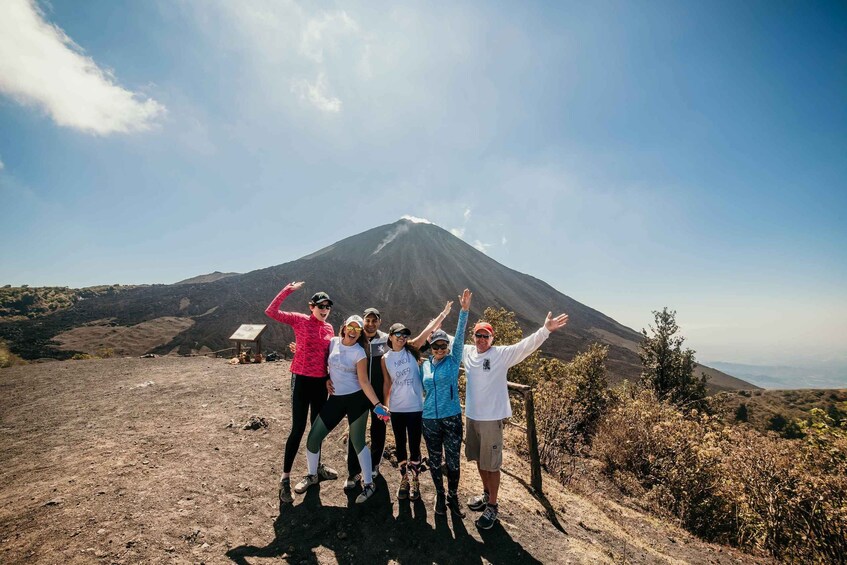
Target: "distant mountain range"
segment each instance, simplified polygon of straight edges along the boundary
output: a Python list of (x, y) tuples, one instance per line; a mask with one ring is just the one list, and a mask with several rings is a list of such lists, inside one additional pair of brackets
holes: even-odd
[(760, 387), (768, 389), (786, 389), (790, 390), (806, 388), (827, 389), (836, 389), (847, 388), (847, 364), (834, 364), (801, 367), (793, 366), (767, 366), (732, 363), (715, 361), (708, 364), (714, 368), (734, 375)]
[[(219, 351), (231, 345), (228, 338), (241, 323), (267, 323), (266, 349), (282, 349), (294, 336), (289, 328), (264, 316), (266, 306), (286, 283), (297, 280), (306, 281), (305, 288), (289, 297), (282, 309), (305, 312), (308, 296), (321, 289), (330, 293), (335, 305), (329, 320), (336, 328), (347, 316), (372, 306), (381, 310), (385, 327), (399, 320), (414, 330), (423, 326), (466, 286), (475, 292), (470, 319), (476, 322), (488, 306), (512, 310), (526, 335), (539, 327), (548, 311), (569, 313), (570, 320), (566, 330), (554, 333), (541, 349), (544, 353), (567, 361), (595, 341), (609, 345), (608, 367), (612, 381), (637, 378), (640, 371), (637, 349), (641, 334), (576, 301), (538, 279), (504, 266), (440, 227), (430, 224), (401, 220), (393, 224), (377, 227), (343, 240), (291, 262), (243, 274), (215, 273), (169, 285), (142, 286), (78, 301), (72, 307), (35, 319), (0, 323), (0, 337), (10, 343), (13, 351), (26, 358), (52, 357), (67, 358), (82, 345), (112, 349), (122, 354)], [(713, 389), (748, 389), (757, 387), (715, 369), (701, 366)], [(452, 333), (458, 304), (443, 326)]]

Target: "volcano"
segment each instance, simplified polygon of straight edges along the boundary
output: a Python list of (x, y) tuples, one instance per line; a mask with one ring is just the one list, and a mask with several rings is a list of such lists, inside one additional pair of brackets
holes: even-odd
[[(289, 297), (282, 309), (307, 312), (306, 301), (315, 291), (328, 291), (335, 304), (329, 320), (336, 328), (349, 315), (374, 306), (382, 313), (383, 329), (398, 320), (414, 330), (422, 327), (466, 287), (474, 292), (470, 322), (480, 319), (486, 306), (513, 311), (525, 335), (540, 327), (548, 311), (570, 315), (566, 329), (554, 333), (542, 347), (543, 353), (567, 361), (595, 341), (609, 346), (607, 367), (612, 381), (637, 378), (641, 367), (636, 351), (642, 334), (573, 299), (543, 281), (504, 266), (442, 228), (432, 224), (403, 219), (395, 223), (374, 228), (342, 240), (295, 261), (238, 275), (207, 279), (200, 277), (172, 285), (146, 286), (80, 301), (70, 308), (38, 319), (0, 324), (0, 334), (23, 358), (68, 358), (79, 345), (67, 336), (81, 327), (99, 327), (103, 339), (126, 328), (148, 328), (155, 324), (171, 324), (174, 329), (162, 342), (144, 346), (144, 352), (185, 354), (222, 350), (232, 345), (227, 339), (241, 323), (270, 325), (263, 338), (266, 348), (282, 351), (294, 335), (290, 328), (266, 318), (263, 311), (280, 289), (291, 281), (305, 280), (305, 288)], [(711, 389), (751, 389), (755, 386), (710, 368), (698, 367), (709, 375)], [(457, 303), (443, 327), (451, 332), (458, 309)]]

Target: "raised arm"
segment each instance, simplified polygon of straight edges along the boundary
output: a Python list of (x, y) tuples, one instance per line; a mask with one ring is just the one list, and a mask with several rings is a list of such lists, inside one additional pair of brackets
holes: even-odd
[(460, 309), (458, 323), (451, 350), (451, 354), (457, 363), (461, 362), (466, 329), (470, 306), (472, 298), (472, 294), (469, 289), (465, 289), (460, 297), (461, 311)]
[(410, 344), (419, 349), (421, 348), (428, 337), (437, 329), (438, 329), (443, 321), (450, 312), (452, 307), (453, 301), (448, 301), (440, 314), (436, 318), (432, 319), (420, 334), (408, 342)]
[(303, 286), (304, 281), (290, 283), (283, 288), (268, 306), (264, 313), (269, 317), (283, 323), (294, 325), (306, 316), (300, 314), (280, 311), (280, 307), (283, 301), (291, 294)]
[(514, 366), (522, 361), (538, 348), (549, 336), (551, 332), (555, 331), (563, 327), (567, 324), (568, 318), (568, 314), (561, 314), (552, 318), (552, 313), (548, 312), (544, 325), (535, 332), (517, 343), (503, 348), (504, 358), (508, 367)]

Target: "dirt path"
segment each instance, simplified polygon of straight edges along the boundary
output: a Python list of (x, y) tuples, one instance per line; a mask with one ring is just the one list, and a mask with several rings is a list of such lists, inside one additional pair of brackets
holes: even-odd
[[(282, 447), (288, 428), (288, 368), (286, 363), (233, 366), (216, 359), (167, 357), (155, 359), (118, 359), (46, 363), (0, 370), (0, 563), (261, 563), (285, 560), (296, 563), (687, 563), (750, 563), (752, 556), (696, 540), (681, 530), (602, 495), (578, 496), (545, 477), (546, 501), (536, 500), (526, 488), (529, 467), (512, 453), (507, 453), (501, 493), (501, 525), (481, 534), (473, 524), (473, 512), (462, 521), (433, 515), (431, 507), (432, 485), (425, 479), (423, 503), (398, 503), (394, 495), (400, 476), (391, 468), (378, 481), (378, 494), (365, 505), (355, 505), (342, 488), (342, 480), (325, 482), (290, 506), (279, 508), (277, 493)], [(337, 429), (325, 440), (324, 460), (344, 474), (344, 429)], [(475, 469), (463, 467), (461, 497), (467, 497), (481, 489)], [(268, 420), (268, 429), (245, 430), (240, 427), (254, 414)], [(300, 475), (306, 464), (302, 454), (295, 463), (295, 474)], [(545, 517), (545, 505), (553, 510), (552, 520)]]

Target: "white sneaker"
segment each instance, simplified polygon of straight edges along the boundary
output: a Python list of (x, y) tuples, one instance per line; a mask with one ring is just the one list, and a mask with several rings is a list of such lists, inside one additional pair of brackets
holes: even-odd
[(294, 491), (299, 494), (303, 493), (311, 486), (319, 483), (319, 479), (316, 473), (315, 475), (307, 475), (295, 486)]
[(357, 474), (357, 475), (350, 477), (345, 481), (344, 486), (344, 490), (350, 490), (356, 488), (361, 480), (361, 474)]
[(364, 485), (363, 491), (358, 496), (356, 499), (356, 504), (361, 504), (367, 501), (374, 494), (376, 489), (374, 482)]
[(334, 480), (338, 478), (338, 474), (336, 470), (321, 463), (318, 469), (318, 476), (320, 480)]

